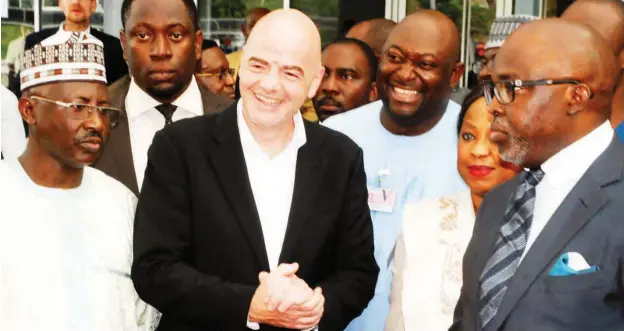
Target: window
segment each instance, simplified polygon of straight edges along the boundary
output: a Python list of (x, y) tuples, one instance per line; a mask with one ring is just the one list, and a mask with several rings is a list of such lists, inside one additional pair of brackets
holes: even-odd
[(257, 7), (265, 7), (271, 10), (283, 8), (283, 0), (197, 0), (200, 23), (200, 27), (204, 34), (204, 38), (217, 41), (226, 53), (234, 52), (239, 49), (244, 45), (245, 41), (241, 28), (248, 10)]
[(1, 32), (2, 84), (8, 86), (10, 81), (14, 77), (19, 65), (18, 56), (23, 49), (24, 40), (25, 36), (34, 31), (34, 12), (31, 0), (9, 0), (8, 18), (3, 18), (1, 25)]
[(301, 11), (310, 16), (317, 26), (319, 30), (323, 44), (327, 43), (335, 39), (339, 36), (339, 0), (290, 0), (290, 7)]

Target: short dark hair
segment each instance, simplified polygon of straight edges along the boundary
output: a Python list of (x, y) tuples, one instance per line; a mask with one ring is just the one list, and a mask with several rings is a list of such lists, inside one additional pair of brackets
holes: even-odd
[(218, 44), (213, 40), (207, 39), (203, 39), (202, 44), (202, 51), (208, 49), (215, 48), (213, 47), (218, 47)]
[[(196, 6), (194, 0), (182, 0), (187, 9), (189, 15), (193, 24), (194, 31), (199, 30), (198, 11)], [(125, 30), (126, 22), (129, 17), (132, 3), (135, 1), (133, 0), (123, 0), (121, 8), (121, 16), (122, 26)]]
[(488, 82), (483, 83), (479, 84), (471, 90), (469, 94), (465, 98), (462, 104), (458, 119), (457, 128), (458, 135), (460, 134), (464, 119), (470, 106), (481, 97), (484, 97), (484, 87)]
[(360, 49), (364, 54), (366, 58), (370, 68), (370, 76), (371, 82), (376, 82), (376, 77), (378, 65), (378, 60), (375, 54), (373, 49), (367, 44), (357, 39), (351, 38), (340, 38), (329, 43), (325, 45), (322, 49), (322, 51), (333, 45), (353, 45)]

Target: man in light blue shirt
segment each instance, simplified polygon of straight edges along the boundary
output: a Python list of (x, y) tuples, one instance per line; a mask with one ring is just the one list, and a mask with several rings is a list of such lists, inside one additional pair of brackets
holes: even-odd
[(379, 66), (377, 84), (381, 100), (327, 119), (323, 124), (349, 136), (363, 149), (365, 168), (369, 190), (369, 201), (374, 227), (375, 257), (380, 269), (375, 296), (361, 316), (349, 324), (348, 331), (382, 331), (389, 311), (389, 296), (391, 288), (391, 261), (396, 240), (401, 230), (404, 203), (457, 192), (467, 188), (457, 172), (457, 123), (460, 106), (450, 100), (451, 86), (457, 83), (464, 71), (464, 65), (459, 62), (460, 46), (460, 37), (454, 22), (439, 11), (423, 10), (407, 16), (391, 33), (384, 47)]

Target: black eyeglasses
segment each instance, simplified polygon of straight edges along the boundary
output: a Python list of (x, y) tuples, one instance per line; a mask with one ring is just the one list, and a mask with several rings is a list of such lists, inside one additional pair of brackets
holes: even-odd
[[(490, 104), (494, 97), (495, 97), (500, 104), (504, 105), (509, 104), (515, 100), (515, 90), (533, 86), (549, 85), (570, 84), (576, 85), (583, 84), (579, 81), (571, 79), (543, 79), (541, 80), (506, 80), (494, 83), (495, 82), (490, 82), (483, 87), (487, 104)], [(594, 94), (590, 92), (590, 99)]]
[(236, 70), (232, 68), (225, 68), (216, 73), (197, 73), (196, 76), (199, 77), (209, 77), (218, 76), (219, 79), (222, 80), (228, 75), (231, 77), (235, 77)]
[(29, 98), (41, 101), (55, 104), (59, 106), (64, 107), (68, 109), (68, 115), (73, 119), (80, 120), (84, 120), (88, 119), (91, 113), (96, 110), (107, 118), (111, 126), (111, 127), (115, 127), (119, 120), (123, 112), (119, 109), (111, 107), (103, 107), (84, 104), (78, 103), (69, 103), (58, 101), (36, 96), (33, 96)]

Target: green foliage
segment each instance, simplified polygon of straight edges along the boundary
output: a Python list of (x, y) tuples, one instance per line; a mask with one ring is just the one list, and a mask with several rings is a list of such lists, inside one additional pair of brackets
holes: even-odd
[[(281, 8), (283, 4), (283, 0), (240, 0), (236, 1), (230, 0), (211, 0), (211, 8), (212, 18), (244, 18), (246, 14), (247, 10), (257, 7), (266, 7), (272, 10), (274, 9)], [(200, 0), (199, 3), (200, 17), (203, 10), (203, 6), (207, 3)]]
[[(471, 1), (471, 20), (470, 35), (475, 42), (485, 42), (489, 33), (489, 29), (495, 17), (495, 0), (487, 0), (487, 7), (475, 3), (476, 1)], [(460, 30), (462, 26), (463, 0), (436, 0), (436, 9), (444, 13), (452, 19)], [(408, 14), (419, 9), (430, 9), (430, 0), (406, 0)]]
[[(22, 28), (20, 25), (12, 24), (4, 24), (4, 22), (1, 26), (1, 58), (5, 59), (9, 43), (14, 40), (22, 36)], [(32, 27), (25, 27), (24, 30), (25, 35), (26, 35), (34, 31)]]
[(329, 17), (334, 18), (338, 17), (339, 13), (339, 0), (291, 0), (290, 7), (300, 10), (310, 16)]

